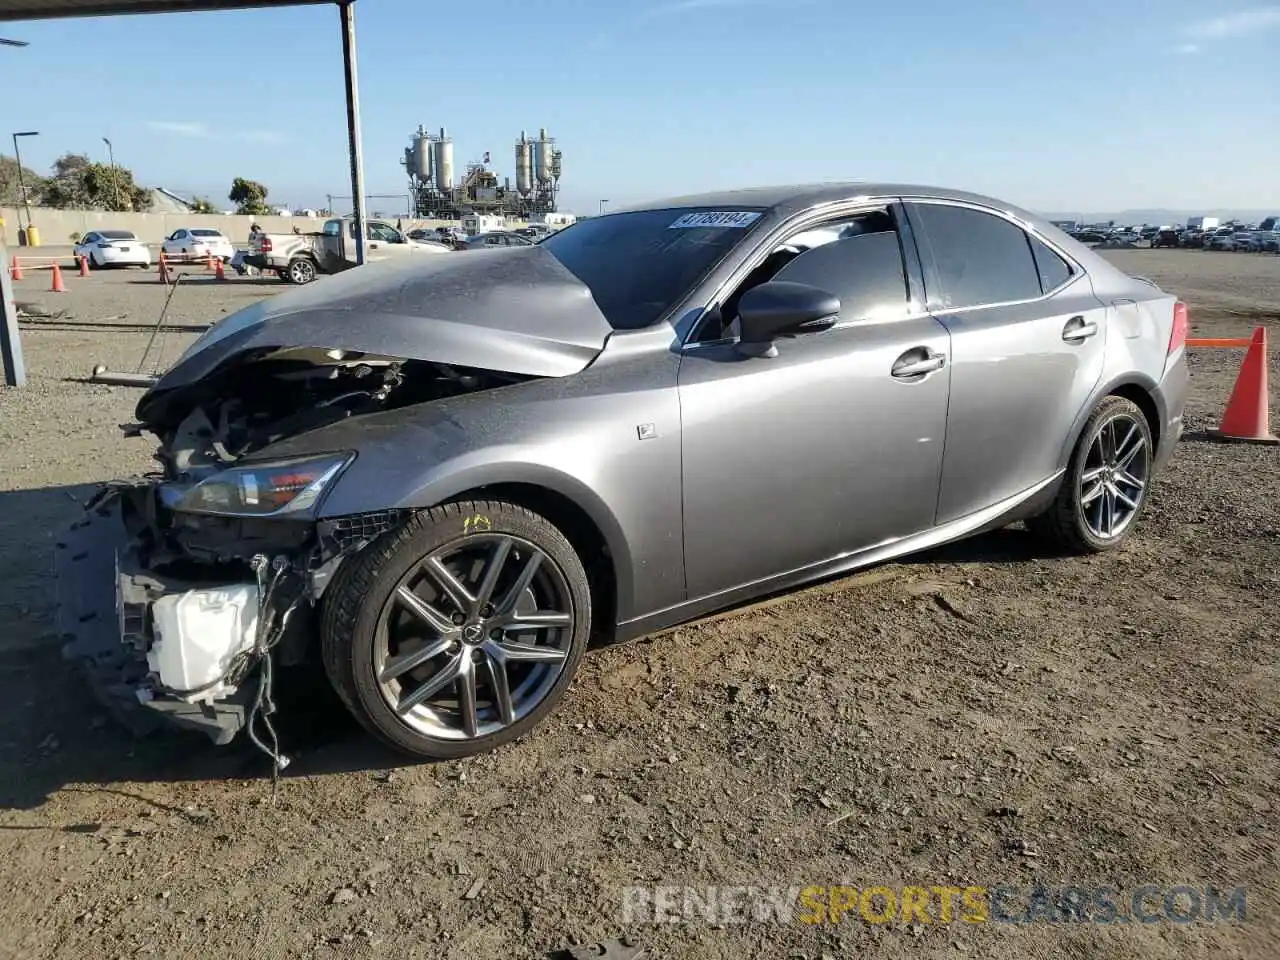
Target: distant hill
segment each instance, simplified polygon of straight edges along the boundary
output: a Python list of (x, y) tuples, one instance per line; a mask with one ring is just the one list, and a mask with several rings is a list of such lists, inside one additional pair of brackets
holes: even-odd
[(1240, 220), (1250, 222), (1257, 222), (1269, 216), (1280, 215), (1280, 209), (1219, 209), (1177, 210), (1157, 209), (1135, 209), (1110, 212), (1056, 212), (1040, 214), (1048, 220), (1077, 220), (1089, 223), (1103, 223), (1114, 220), (1118, 224), (1128, 225), (1135, 224), (1162, 225), (1185, 224), (1190, 217), (1201, 216), (1215, 216), (1222, 220)]

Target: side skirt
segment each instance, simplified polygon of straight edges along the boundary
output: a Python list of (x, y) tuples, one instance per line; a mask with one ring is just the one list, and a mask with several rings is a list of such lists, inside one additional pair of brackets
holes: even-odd
[(674, 606), (618, 624), (614, 635), (617, 641), (629, 640), (683, 623), (725, 608), (787, 590), (809, 582), (823, 579), (933, 548), (998, 528), (1038, 513), (1054, 497), (1065, 470), (1059, 471), (1032, 487), (984, 509), (953, 521), (945, 525), (850, 552), (820, 562)]

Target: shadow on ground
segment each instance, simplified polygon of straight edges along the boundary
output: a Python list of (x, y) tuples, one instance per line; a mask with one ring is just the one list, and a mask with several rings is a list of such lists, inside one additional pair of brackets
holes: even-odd
[[(173, 733), (138, 739), (111, 720), (93, 696), (77, 665), (63, 659), (53, 621), (56, 597), (52, 553), (58, 534), (77, 517), (96, 484), (0, 492), (0, 641), (0, 808), (30, 808), (40, 805), (48, 795), (72, 785), (80, 789), (130, 782), (238, 779), (270, 776), (271, 762), (243, 737), (230, 747), (216, 747), (200, 734)], [(384, 748), (357, 725), (316, 668), (294, 668), (277, 672), (277, 727), (284, 751), (293, 759), (284, 776), (305, 776), (402, 766), (406, 760)]]
[[(141, 740), (119, 726), (95, 700), (77, 665), (64, 659), (54, 625), (55, 587), (51, 551), (59, 533), (80, 514), (80, 505), (95, 491), (95, 485), (0, 492), (0, 621), (11, 625), (0, 639), (0, 808), (30, 809), (60, 790), (120, 789), (119, 784), (247, 779), (271, 776), (272, 762), (243, 735), (230, 747), (216, 747), (200, 734), (166, 732)], [(412, 762), (384, 747), (357, 724), (329, 686), (318, 665), (278, 670), (275, 687), (280, 711), (274, 717), (283, 752), (292, 759), (283, 776), (296, 777), (388, 769)], [(1044, 545), (1021, 529), (1004, 529), (904, 559), (905, 564), (952, 563), (1016, 564), (1047, 556)], [(736, 611), (749, 617), (751, 604)]]

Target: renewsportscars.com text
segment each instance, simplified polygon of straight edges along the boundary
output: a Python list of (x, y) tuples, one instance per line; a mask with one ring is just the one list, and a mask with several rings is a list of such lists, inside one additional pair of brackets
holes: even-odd
[(1245, 887), (1143, 885), (1130, 890), (1094, 885), (1019, 886), (883, 885), (857, 886), (844, 884), (820, 886), (635, 886), (622, 888), (621, 915), (625, 923), (793, 924), (837, 924), (843, 922), (923, 924), (1170, 923), (1245, 921), (1247, 917)]

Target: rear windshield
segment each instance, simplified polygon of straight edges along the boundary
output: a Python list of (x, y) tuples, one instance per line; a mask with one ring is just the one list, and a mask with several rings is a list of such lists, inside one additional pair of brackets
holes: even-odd
[(220, 232), (212, 229), (193, 229), (189, 232), (194, 236), (217, 237), (221, 236)]
[(655, 323), (684, 296), (758, 225), (763, 209), (671, 208), (605, 215), (581, 220), (539, 242), (590, 289), (592, 296), (614, 329), (640, 329)]
[(135, 235), (131, 231), (111, 230), (99, 231), (99, 236), (112, 240), (124, 240), (135, 239)]

